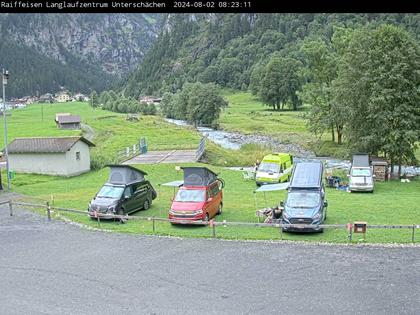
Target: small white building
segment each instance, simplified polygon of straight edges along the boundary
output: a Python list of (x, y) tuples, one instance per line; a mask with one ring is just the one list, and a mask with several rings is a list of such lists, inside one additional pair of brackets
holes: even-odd
[(23, 173), (29, 173), (66, 176), (74, 176), (90, 171), (90, 148), (95, 145), (84, 137), (76, 136), (74, 137), (56, 137), (18, 138), (12, 141), (8, 146), (9, 160), (9, 164), (10, 170)]

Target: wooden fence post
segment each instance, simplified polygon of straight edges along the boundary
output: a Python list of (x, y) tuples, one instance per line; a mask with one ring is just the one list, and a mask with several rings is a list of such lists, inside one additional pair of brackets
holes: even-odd
[(412, 231), (412, 243), (414, 243), (415, 228), (415, 224), (413, 224)]
[(9, 200), (9, 208), (10, 216), (13, 216), (13, 209), (12, 202), (13, 201)]
[(279, 228), (280, 230), (280, 239), (283, 240), (283, 228), (281, 224), (283, 223), (281, 223)]
[(49, 203), (50, 202), (46, 202), (47, 212), (48, 221), (51, 221), (51, 209)]
[(215, 238), (216, 238), (216, 225), (213, 220), (214, 219), (210, 220), (209, 225), (210, 223), (210, 227), (212, 227), (212, 237)]

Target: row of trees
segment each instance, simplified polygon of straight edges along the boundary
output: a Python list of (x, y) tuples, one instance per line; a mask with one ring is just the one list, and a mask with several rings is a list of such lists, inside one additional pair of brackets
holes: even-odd
[(108, 91), (104, 91), (98, 96), (97, 92), (93, 91), (90, 96), (90, 104), (94, 109), (99, 107), (111, 111), (122, 113), (141, 113), (145, 115), (155, 115), (157, 112), (156, 106), (153, 104), (149, 104), (139, 101), (132, 97), (126, 97), (121, 94), (119, 94), (112, 90)]
[(364, 28), (354, 29), (337, 28), (330, 41), (317, 39), (306, 41), (301, 49), (307, 61), (305, 70), (308, 80), (299, 94), (304, 103), (312, 104), (308, 123), (310, 130), (319, 135), (330, 129), (332, 140), (341, 143), (345, 136), (354, 151), (383, 154), (391, 160), (392, 164), (396, 163), (411, 162), (415, 160), (414, 152), (420, 137), (420, 49), (417, 41), (412, 35), (400, 27), (383, 25), (375, 29)]
[(209, 125), (213, 126), (217, 125), (221, 110), (229, 104), (220, 96), (218, 87), (212, 83), (203, 84), (203, 83), (198, 82), (196, 83), (185, 83), (180, 91), (176, 93), (165, 93), (161, 103), (161, 110), (163, 115), (170, 118), (187, 120), (190, 123), (196, 126), (199, 125)]

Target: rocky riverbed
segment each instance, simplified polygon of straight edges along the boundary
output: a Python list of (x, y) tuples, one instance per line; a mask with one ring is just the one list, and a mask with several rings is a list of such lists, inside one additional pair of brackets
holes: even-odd
[[(273, 151), (290, 153), (296, 157), (307, 158), (314, 158), (315, 156), (314, 152), (304, 149), (301, 145), (293, 143), (282, 143), (269, 136), (255, 134), (251, 135), (246, 135), (235, 132), (229, 132), (221, 130), (217, 130), (206, 127), (197, 127), (197, 131), (210, 140), (224, 148), (238, 150), (244, 144), (257, 144), (264, 145), (271, 148)], [(191, 126), (186, 121), (171, 119), (164, 119), (168, 122), (181, 126)]]

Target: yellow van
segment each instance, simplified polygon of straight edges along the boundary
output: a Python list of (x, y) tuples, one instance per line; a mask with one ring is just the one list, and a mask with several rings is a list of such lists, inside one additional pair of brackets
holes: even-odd
[(273, 154), (266, 155), (263, 159), (256, 172), (256, 176), (255, 177), (257, 186), (258, 185), (279, 183), (283, 182), (288, 181), (291, 175), (293, 164), (293, 158), (291, 154), (285, 153), (275, 153)]

